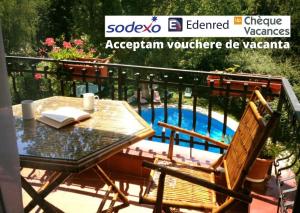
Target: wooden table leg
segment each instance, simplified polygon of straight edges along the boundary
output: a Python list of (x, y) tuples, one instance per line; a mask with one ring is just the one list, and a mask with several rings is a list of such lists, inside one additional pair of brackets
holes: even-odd
[[(110, 205), (109, 209), (108, 209), (104, 211), (102, 209), (104, 206), (106, 200), (103, 200), (101, 203), (97, 212), (111, 212), (114, 210), (118, 209), (123, 208), (129, 205), (129, 203), (128, 199), (124, 194), (114, 183), (99, 165), (96, 165), (93, 169), (96, 174), (109, 186), (109, 190), (108, 190), (104, 199), (109, 195), (110, 191), (112, 191), (117, 194), (113, 197), (112, 203)], [(115, 207), (113, 207), (114, 204), (118, 197), (123, 203), (122, 205)]]
[(28, 205), (24, 208), (24, 212), (29, 212), (37, 205), (38, 205), (46, 212), (63, 212), (45, 200), (45, 197), (52, 191), (67, 179), (71, 174), (72, 173), (68, 173), (54, 172), (46, 183), (42, 185), (38, 191), (37, 191), (27, 182), (25, 178), (21, 176), (21, 181), (23, 189), (30, 195), (32, 199)]

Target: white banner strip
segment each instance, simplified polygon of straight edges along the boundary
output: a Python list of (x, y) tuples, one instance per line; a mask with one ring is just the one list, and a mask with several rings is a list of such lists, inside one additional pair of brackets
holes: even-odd
[(105, 16), (105, 37), (290, 37), (291, 33), (290, 28), (290, 16)]

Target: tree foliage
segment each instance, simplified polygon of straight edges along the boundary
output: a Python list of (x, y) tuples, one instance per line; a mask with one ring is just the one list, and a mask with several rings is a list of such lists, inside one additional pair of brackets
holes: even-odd
[(41, 0), (29, 0), (25, 1), (15, 0), (0, 0), (0, 18), (4, 40), (4, 44), (8, 52), (18, 52), (29, 53), (31, 46), (36, 44), (36, 38), (37, 26), (39, 18), (38, 13), (38, 7), (45, 3)]
[[(91, 0), (87, 1), (81, 0), (0, 0), (0, 14), (7, 53), (19, 52), (30, 47), (35, 51), (37, 45), (47, 37), (59, 37), (63, 35), (67, 40), (85, 34), (89, 37), (91, 43), (105, 54), (111, 54), (112, 50), (106, 50), (104, 46), (107, 39), (104, 36), (104, 15), (291, 15), (292, 38), (279, 38), (291, 42), (291, 50), (268, 50), (266, 54), (258, 50), (252, 51), (228, 49), (156, 49), (151, 50), (139, 49), (135, 52), (131, 50), (116, 50), (115, 55), (116, 60), (121, 63), (203, 70), (222, 70), (238, 65), (240, 69), (251, 70), (251, 72), (265, 72), (266, 64), (260, 59), (258, 64), (254, 58), (268, 57), (268, 63), (273, 69), (268, 69), (268, 73), (278, 73), (276, 67), (281, 66), (288, 66), (291, 73), (299, 69), (300, 41), (300, 5), (298, 0), (290, 0), (286, 1), (278, 0), (191, 0), (187, 1), (179, 0), (172, 1), (168, 0)], [(117, 41), (154, 41), (154, 38), (118, 38)], [(161, 38), (160, 41), (192, 41), (196, 38)], [(197, 38), (200, 41), (226, 41), (229, 39), (219, 38)], [(236, 41), (251, 40), (256, 41), (260, 38), (240, 38)], [(236, 60), (240, 54), (242, 60)], [(270, 40), (278, 40), (278, 38), (271, 38)]]
[(66, 38), (70, 39), (72, 35), (72, 30), (73, 22), (75, 21), (72, 13), (71, 12), (72, 7), (73, 9), (74, 1), (62, 0), (47, 0), (47, 5), (44, 7), (39, 8), (39, 17), (41, 17), (40, 21), (39, 22), (39, 28), (42, 30), (39, 30), (39, 34), (38, 36), (40, 40), (45, 37), (58, 37), (62, 35), (63, 33)]

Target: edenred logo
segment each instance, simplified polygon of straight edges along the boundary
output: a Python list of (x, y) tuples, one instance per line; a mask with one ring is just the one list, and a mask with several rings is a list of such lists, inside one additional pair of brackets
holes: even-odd
[(132, 22), (126, 25), (122, 24), (111, 24), (107, 26), (108, 30), (107, 28), (106, 33), (115, 33), (113, 32), (120, 33), (124, 33), (122, 32), (131, 33), (145, 33), (143, 32), (152, 33), (156, 33), (160, 32), (161, 28), (161, 25), (155, 23), (157, 20), (157, 16), (153, 16), (151, 19), (151, 22), (148, 24), (137, 24), (137, 22), (136, 21), (132, 21)]
[(183, 28), (183, 19), (178, 17), (172, 17), (168, 19), (168, 31), (173, 32), (181, 32)]

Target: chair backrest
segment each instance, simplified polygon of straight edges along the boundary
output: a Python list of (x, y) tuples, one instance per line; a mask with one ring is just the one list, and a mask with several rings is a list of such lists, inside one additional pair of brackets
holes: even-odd
[(246, 177), (248, 172), (258, 155), (265, 143), (280, 114), (276, 112), (273, 112), (265, 100), (258, 91), (255, 91), (252, 96), (248, 104), (240, 121), (239, 125), (227, 151), (224, 157), (224, 166), (227, 184), (228, 188), (234, 190), (238, 190), (242, 185)]

